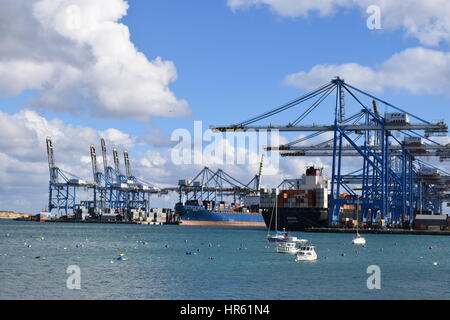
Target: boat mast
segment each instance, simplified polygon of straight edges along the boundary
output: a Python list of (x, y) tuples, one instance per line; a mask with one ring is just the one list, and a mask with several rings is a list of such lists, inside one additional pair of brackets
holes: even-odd
[(275, 191), (275, 230), (277, 233), (278, 229), (277, 224), (278, 220), (277, 215), (278, 207), (277, 202), (278, 204), (278, 188), (276, 188)]
[(357, 236), (359, 236), (359, 207), (360, 201), (358, 196), (356, 203), (356, 210), (357, 218), (356, 216), (357, 224)]

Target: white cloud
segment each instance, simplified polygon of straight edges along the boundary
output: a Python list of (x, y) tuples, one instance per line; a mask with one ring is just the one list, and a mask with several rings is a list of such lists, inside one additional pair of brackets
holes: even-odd
[(334, 14), (342, 9), (355, 8), (368, 17), (365, 10), (371, 5), (376, 5), (380, 7), (382, 18), (382, 28), (391, 29), (402, 29), (409, 36), (417, 38), (422, 44), (434, 46), (438, 45), (441, 41), (450, 42), (450, 2), (446, 0), (406, 0), (402, 1), (388, 0), (319, 0), (311, 1), (289, 0), (228, 0), (228, 6), (233, 10), (252, 7), (253, 6), (266, 6), (282, 17), (302, 17), (316, 13), (322, 16), (328, 16)]
[(44, 208), (47, 200), (47, 195), (49, 175), (48, 169), (45, 140), (48, 135), (52, 137), (54, 146), (56, 163), (60, 168), (84, 179), (92, 180), (89, 150), (90, 143), (98, 144), (100, 137), (105, 137), (110, 148), (115, 147), (123, 149), (133, 146), (133, 137), (114, 129), (108, 129), (104, 131), (97, 131), (91, 128), (80, 126), (73, 127), (58, 119), (48, 120), (40, 116), (35, 111), (23, 110), (13, 115), (0, 112), (0, 125), (3, 129), (0, 141), (0, 160), (3, 164), (0, 168), (0, 210), (4, 209), (36, 211)]
[(295, 73), (287, 76), (284, 81), (285, 84), (308, 89), (313, 89), (329, 81), (336, 76), (340, 76), (349, 83), (363, 89), (379, 92), (388, 87), (407, 90), (415, 94), (440, 94), (450, 92), (450, 53), (418, 47), (416, 48), (410, 48), (394, 55), (384, 62), (379, 65), (373, 67), (365, 66), (355, 63), (350, 63), (338, 65), (324, 64), (314, 66), (308, 71)]
[(33, 101), (35, 106), (57, 110), (75, 110), (86, 109), (98, 116), (128, 118), (143, 120), (153, 116), (184, 116), (189, 114), (190, 110), (186, 101), (177, 99), (168, 86), (178, 78), (174, 64), (159, 57), (151, 61), (131, 43), (129, 28), (119, 21), (126, 15), (128, 4), (122, 0), (7, 0), (0, 14), (0, 40), (2, 44), (0, 51), (0, 92), (4, 95), (17, 95), (26, 90), (37, 90), (37, 95)]

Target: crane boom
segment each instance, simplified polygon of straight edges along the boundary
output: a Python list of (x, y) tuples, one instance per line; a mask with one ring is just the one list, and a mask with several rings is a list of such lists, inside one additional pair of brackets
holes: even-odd
[(102, 154), (104, 170), (105, 177), (108, 179), (110, 178), (109, 175), (108, 171), (107, 154), (106, 146), (105, 141), (102, 137), (101, 140), (101, 144)]
[(115, 167), (116, 175), (120, 175), (120, 171), (119, 160), (118, 153), (117, 149), (113, 149), (113, 155), (114, 163)]
[(262, 169), (263, 171), (264, 155), (265, 157), (264, 152), (261, 157), (261, 159), (259, 169), (258, 175), (257, 186), (256, 190), (260, 191), (259, 190), (261, 185)]
[(98, 178), (98, 168), (97, 164), (96, 151), (94, 145), (91, 145), (90, 148), (91, 159), (93, 175), (95, 183), (97, 184), (101, 183), (100, 182)]
[(124, 156), (124, 160), (126, 172), (127, 177), (131, 177), (132, 176), (131, 167), (129, 159), (129, 155), (127, 150), (125, 150), (123, 154)]
[(54, 153), (51, 137), (47, 137), (46, 140), (47, 151), (50, 177), (51, 182), (56, 182), (57, 180), (57, 176), (55, 168), (56, 168), (55, 164)]

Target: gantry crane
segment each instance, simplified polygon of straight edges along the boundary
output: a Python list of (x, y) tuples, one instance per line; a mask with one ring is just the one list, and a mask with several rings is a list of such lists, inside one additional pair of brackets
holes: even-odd
[(91, 186), (88, 183), (80, 178), (56, 166), (53, 144), (51, 137), (46, 137), (46, 143), (48, 160), (50, 177), (49, 184), (49, 190), (48, 211), (55, 214), (57, 216), (66, 216), (70, 213), (75, 213), (78, 207), (77, 200), (77, 188), (87, 188)]
[[(117, 149), (113, 149), (114, 168), (108, 165), (107, 152), (105, 139), (102, 138), (100, 142), (101, 146), (103, 163), (103, 173), (98, 167), (96, 150), (94, 145), (90, 145), (90, 153), (93, 179), (94, 183), (89, 183), (73, 174), (63, 170), (56, 166), (52, 139), (47, 137), (46, 142), (50, 177), (49, 184), (49, 203), (48, 207), (50, 212), (56, 211), (56, 215), (59, 216), (74, 214), (81, 210), (86, 209), (93, 216), (101, 216), (106, 213), (117, 214), (121, 214), (125, 219), (126, 213), (138, 212), (142, 216), (147, 216), (150, 211), (150, 195), (161, 192), (159, 189), (146, 182), (139, 179), (132, 175), (128, 151), (124, 151), (124, 155), (126, 175), (121, 174), (120, 165)], [(77, 196), (77, 190), (81, 188), (87, 191), (92, 190), (92, 198), (78, 201)]]
[[(228, 126), (213, 126), (213, 131), (226, 132), (266, 131), (291, 133), (300, 132), (312, 132), (308, 135), (300, 137), (289, 143), (278, 146), (268, 146), (267, 151), (282, 151), (281, 156), (331, 157), (331, 185), (329, 221), (330, 226), (338, 225), (341, 211), (344, 205), (361, 205), (363, 221), (373, 223), (379, 220), (386, 220), (393, 224), (411, 224), (418, 209), (426, 203), (432, 203), (436, 207), (436, 200), (423, 199), (418, 201), (420, 185), (417, 178), (421, 176), (417, 163), (418, 157), (437, 157), (442, 161), (448, 159), (450, 154), (450, 146), (440, 144), (431, 137), (447, 135), (449, 126), (443, 121), (432, 123), (370, 94), (347, 83), (342, 79), (337, 77), (330, 82), (288, 103), (245, 121)], [(327, 114), (333, 114), (332, 125), (303, 124), (304, 120), (321, 105), (330, 105), (334, 108)], [(275, 117), (304, 106), (300, 114), (290, 115), (288, 124), (274, 125), (257, 125), (260, 121)], [(343, 169), (347, 156), (359, 160), (359, 169), (349, 174), (344, 174)], [(327, 132), (332, 134), (333, 138), (306, 146), (305, 142), (324, 137)], [(378, 102), (395, 111), (383, 116), (379, 113)], [(346, 97), (350, 98), (352, 103), (359, 111), (347, 117), (349, 102)], [(449, 189), (446, 178), (439, 182), (441, 192)], [(351, 196), (341, 197), (343, 192)], [(356, 184), (360, 187), (350, 187)], [(436, 190), (435, 185), (430, 186)], [(440, 200), (447, 197), (443, 195)]]

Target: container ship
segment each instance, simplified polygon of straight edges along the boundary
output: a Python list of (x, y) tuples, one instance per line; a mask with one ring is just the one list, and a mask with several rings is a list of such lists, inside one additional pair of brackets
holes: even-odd
[[(284, 185), (289, 185), (291, 189), (285, 190), (278, 190), (278, 195), (275, 189), (267, 191), (265, 190), (260, 193), (259, 204), (264, 220), (268, 229), (272, 230), (303, 231), (308, 228), (315, 227), (327, 227), (329, 222), (329, 212), (328, 208), (329, 200), (330, 181), (323, 176), (323, 169), (318, 169), (314, 167), (309, 167), (300, 179), (285, 180)], [(344, 206), (342, 215), (343, 219), (352, 219), (355, 209), (351, 206)]]
[(237, 203), (232, 203), (225, 201), (217, 201), (190, 200), (183, 203), (180, 202), (175, 205), (175, 212), (180, 216), (182, 225), (209, 226), (235, 226), (258, 227), (265, 227), (266, 225), (259, 209), (253, 211)]

